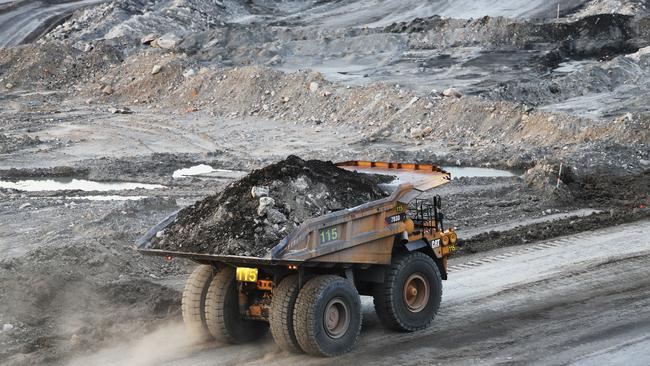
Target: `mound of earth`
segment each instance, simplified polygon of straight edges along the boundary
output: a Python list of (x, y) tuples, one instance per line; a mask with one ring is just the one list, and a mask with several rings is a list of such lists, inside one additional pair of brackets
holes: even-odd
[(283, 238), (306, 219), (372, 201), (387, 196), (378, 185), (383, 177), (353, 172), (336, 167), (333, 163), (316, 160), (306, 161), (290, 155), (287, 159), (255, 171), (228, 186), (220, 193), (208, 197), (180, 211), (175, 221), (152, 239), (152, 248), (177, 251), (228, 255), (263, 256)]

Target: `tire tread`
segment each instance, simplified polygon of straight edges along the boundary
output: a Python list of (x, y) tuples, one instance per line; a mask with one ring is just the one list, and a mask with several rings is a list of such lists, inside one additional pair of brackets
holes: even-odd
[[(414, 260), (420, 259), (433, 262), (431, 258), (425, 254), (420, 252), (411, 252), (409, 253), (400, 255), (395, 258), (386, 274), (384, 282), (376, 288), (377, 292), (373, 297), (373, 301), (377, 315), (383, 325), (387, 328), (398, 331), (405, 332), (415, 331), (427, 328), (430, 325), (438, 311), (442, 296), (442, 285), (439, 289), (441, 295), (434, 298), (438, 302), (434, 304), (435, 310), (432, 317), (425, 323), (418, 326), (411, 326), (401, 321), (397, 314), (398, 310), (394, 306), (394, 300), (398, 295), (401, 299), (402, 294), (396, 293), (397, 289), (394, 285), (396, 277)], [(438, 267), (433, 263), (432, 267), (436, 274), (439, 280), (441, 277)]]
[(200, 265), (195, 268), (188, 278), (185, 285), (182, 296), (181, 307), (182, 318), (190, 336), (202, 341), (213, 339), (207, 327), (205, 315), (205, 304), (207, 291), (211, 281), (217, 269), (209, 265)]
[[(312, 325), (316, 323), (316, 318), (323, 314), (316, 314), (314, 305), (327, 287), (333, 283), (341, 280), (348, 281), (337, 275), (320, 275), (308, 281), (303, 288), (299, 292), (294, 313), (294, 327), (297, 340), (301, 348), (308, 354), (316, 356), (334, 356), (335, 354), (331, 354), (318, 345), (316, 330)], [(349, 352), (357, 342), (360, 332), (360, 325), (354, 336), (353, 341), (348, 344), (345, 349), (336, 354), (342, 354)], [(359, 307), (359, 313), (350, 315), (361, 317), (362, 315)], [(357, 289), (352, 286), (355, 292)]]
[(273, 290), (273, 294), (271, 312), (269, 317), (270, 329), (273, 337), (276, 343), (279, 347), (288, 352), (299, 353), (303, 352), (297, 340), (294, 329), (293, 315), (297, 297), (299, 292), (297, 275), (289, 275), (283, 279)]

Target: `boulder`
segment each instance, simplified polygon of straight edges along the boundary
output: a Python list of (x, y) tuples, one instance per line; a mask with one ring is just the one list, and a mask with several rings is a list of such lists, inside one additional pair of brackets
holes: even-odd
[(260, 216), (264, 216), (267, 212), (267, 208), (271, 207), (275, 204), (275, 200), (273, 198), (269, 197), (261, 197), (259, 200), (259, 204), (257, 208), (257, 214)]
[(269, 196), (269, 191), (270, 193), (269, 187), (265, 186), (253, 186), (251, 190), (251, 194), (253, 198), (256, 198), (265, 197)]

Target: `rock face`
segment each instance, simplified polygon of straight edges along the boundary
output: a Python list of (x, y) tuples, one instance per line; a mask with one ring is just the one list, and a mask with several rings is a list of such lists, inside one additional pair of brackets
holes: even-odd
[(255, 171), (225, 188), (222, 192), (204, 199), (180, 211), (174, 223), (153, 238), (152, 248), (188, 252), (229, 255), (264, 256), (275, 245), (306, 219), (381, 198), (387, 194), (377, 186), (384, 176), (374, 176), (352, 172), (338, 168), (333, 163), (316, 160), (305, 161), (295, 156), (290, 155), (287, 159)]

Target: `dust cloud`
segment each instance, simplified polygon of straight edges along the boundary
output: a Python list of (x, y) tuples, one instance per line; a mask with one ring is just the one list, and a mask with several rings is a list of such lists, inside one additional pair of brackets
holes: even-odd
[(94, 365), (99, 366), (120, 365), (141, 366), (156, 365), (162, 362), (185, 356), (198, 347), (199, 347), (192, 338), (186, 331), (182, 323), (178, 322), (174, 322), (163, 325), (152, 332), (137, 340), (131, 340), (125, 339), (116, 344), (109, 346), (90, 355), (77, 358), (66, 364), (69, 366), (81, 366)]

